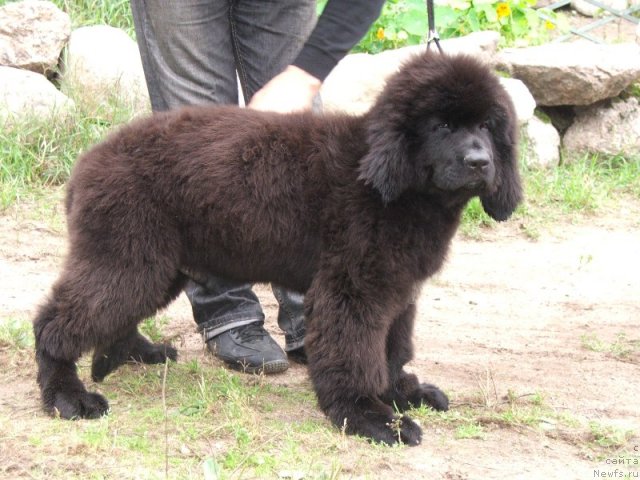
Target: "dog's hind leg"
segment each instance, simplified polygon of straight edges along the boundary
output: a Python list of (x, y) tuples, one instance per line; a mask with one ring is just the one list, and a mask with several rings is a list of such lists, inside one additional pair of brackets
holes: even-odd
[(392, 406), (400, 412), (404, 412), (413, 406), (427, 405), (437, 410), (444, 411), (448, 410), (448, 398), (439, 388), (432, 384), (420, 383), (416, 375), (406, 372), (403, 367), (413, 358), (413, 328), (416, 309), (414, 304), (409, 304), (404, 312), (395, 319), (388, 333), (386, 346), (389, 372), (389, 388), (381, 398), (385, 403)]
[(92, 380), (96, 382), (100, 382), (110, 373), (120, 366), (128, 362), (137, 362), (149, 364), (155, 364), (164, 363), (167, 359), (174, 361), (177, 359), (177, 350), (172, 346), (165, 344), (155, 344), (151, 342), (134, 328), (129, 334), (122, 338), (105, 347), (97, 347), (93, 353), (91, 372)]
[[(130, 362), (136, 362), (148, 364), (163, 364), (166, 360), (177, 361), (177, 350), (170, 345), (163, 343), (152, 343), (138, 331), (136, 326), (124, 336), (111, 344), (96, 347), (93, 355), (91, 373), (93, 381), (100, 382), (110, 373), (123, 364)], [(167, 304), (178, 296), (184, 287), (186, 278), (181, 272), (174, 282), (168, 294)], [(162, 305), (158, 308), (162, 308), (166, 305)]]
[[(94, 348), (104, 351), (105, 347), (117, 344), (119, 339), (130, 337), (141, 320), (153, 314), (171, 299), (178, 272), (178, 262), (173, 257), (158, 258), (152, 263), (108, 255), (101, 255), (95, 252), (84, 258), (72, 249), (68, 266), (60, 279), (54, 286), (51, 298), (40, 310), (34, 324), (39, 383), (45, 412), (67, 418), (96, 418), (107, 412), (108, 406), (106, 399), (99, 394), (87, 392), (77, 373), (75, 363), (82, 353)], [(136, 336), (129, 346), (147, 353), (147, 342), (139, 343)]]
[(108, 402), (104, 397), (96, 393), (91, 393), (87, 391), (77, 374), (76, 363), (82, 352), (83, 342), (72, 335), (61, 332), (59, 325), (64, 318), (69, 318), (71, 313), (62, 297), (63, 293), (56, 291), (61, 289), (54, 288), (54, 293), (46, 304), (42, 306), (34, 322), (34, 327), (36, 354), (36, 360), (38, 367), (37, 380), (41, 390), (41, 396), (44, 408), (47, 413), (65, 418), (97, 418), (108, 411)]

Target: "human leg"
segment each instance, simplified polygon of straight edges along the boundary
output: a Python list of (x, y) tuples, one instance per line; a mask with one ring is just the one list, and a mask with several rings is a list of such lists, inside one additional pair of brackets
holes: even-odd
[(304, 352), (305, 321), (304, 310), (304, 295), (272, 284), (272, 291), (279, 305), (278, 317), (277, 321), (279, 326), (285, 333), (285, 350), (289, 358), (299, 363), (306, 363), (306, 356)]
[[(165, 110), (189, 104), (238, 104), (238, 87), (229, 16), (231, 3), (227, 0), (214, 0), (207, 2), (155, 0), (131, 0), (138, 41), (152, 104), (154, 111)], [(242, 284), (211, 276), (204, 282), (189, 281), (185, 290), (192, 306), (195, 319), (209, 348), (230, 366), (248, 371), (263, 371), (273, 373), (285, 370), (288, 366), (284, 352), (263, 328), (264, 317), (259, 301), (251, 289), (251, 284)]]
[[(266, 2), (259, 0), (232, 0), (231, 5), (231, 33), (238, 74), (246, 103), (248, 103), (255, 92), (292, 62), (304, 44), (315, 24), (316, 12), (316, 1), (306, 0), (295, 2)], [(278, 286), (272, 286), (273, 292), (279, 304), (278, 324), (285, 332), (286, 343), (285, 348), (290, 357), (300, 362), (306, 362), (303, 346), (305, 328), (304, 323), (304, 296)]]

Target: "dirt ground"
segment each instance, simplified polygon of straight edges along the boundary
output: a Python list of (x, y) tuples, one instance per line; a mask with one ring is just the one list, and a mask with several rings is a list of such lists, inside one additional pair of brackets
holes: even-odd
[[(479, 240), (456, 238), (443, 272), (428, 282), (419, 300), (419, 315), (415, 334), (416, 356), (409, 369), (453, 394), (454, 402), (484, 388), (500, 400), (510, 391), (522, 395), (541, 392), (547, 405), (572, 417), (635, 432), (626, 445), (626, 451), (640, 458), (640, 348), (636, 342), (630, 353), (621, 357), (608, 349), (586, 349), (584, 338), (598, 339), (604, 345), (613, 345), (621, 332), (632, 342), (640, 339), (640, 205), (627, 206), (606, 216), (548, 225), (534, 241), (522, 234), (517, 221), (484, 232)], [(604, 457), (590, 458), (582, 444), (562, 434), (562, 429), (551, 421), (543, 428), (492, 428), (483, 440), (458, 440), (440, 435), (438, 429), (426, 426), (423, 445), (403, 451), (401, 462), (386, 465), (385, 478), (445, 478), (449, 479), (524, 478), (585, 479), (613, 473), (617, 466)], [(51, 226), (47, 219), (23, 212), (0, 215), (0, 315), (5, 318), (29, 318), (55, 278), (65, 250), (64, 228)], [(33, 371), (17, 375), (7, 370), (0, 373), (0, 415), (30, 422), (40, 415)], [(188, 303), (183, 295), (166, 312), (171, 319), (168, 329), (186, 339), (180, 347), (182, 358), (204, 354), (194, 328)], [(257, 287), (268, 314), (268, 328), (281, 343), (284, 338), (275, 325), (276, 304), (266, 287)], [(274, 383), (294, 384), (306, 381), (305, 367), (294, 365), (286, 374), (267, 378)], [(0, 463), (11, 451), (11, 445), (0, 446)], [(357, 478), (357, 471), (347, 475)], [(638, 471), (625, 466), (625, 471)]]

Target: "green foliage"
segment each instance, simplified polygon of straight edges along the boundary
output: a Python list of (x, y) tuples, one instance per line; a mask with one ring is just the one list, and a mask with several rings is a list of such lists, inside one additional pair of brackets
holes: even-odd
[(616, 450), (626, 446), (629, 440), (634, 437), (634, 432), (630, 430), (624, 430), (616, 427), (604, 425), (595, 421), (589, 422), (589, 427), (593, 443), (599, 447), (608, 450)]
[(485, 431), (483, 426), (476, 423), (467, 423), (458, 426), (455, 431), (455, 438), (460, 440), (461, 439), (484, 439), (486, 436)]
[(640, 339), (629, 339), (625, 332), (621, 332), (616, 335), (616, 340), (610, 343), (601, 340), (596, 334), (585, 334), (580, 337), (581, 343), (583, 348), (590, 351), (608, 353), (621, 360), (631, 359), (633, 355), (640, 351)]
[(425, 42), (428, 30), (426, 3), (422, 0), (388, 0), (384, 5), (380, 16), (361, 41), (354, 49), (355, 52), (378, 53), (382, 51)]
[(75, 27), (90, 25), (108, 25), (123, 29), (134, 39), (135, 33), (129, 0), (50, 0), (62, 10), (68, 13)]
[[(436, 29), (442, 39), (462, 36), (479, 31), (492, 30), (501, 33), (501, 46), (528, 45), (539, 44), (549, 39), (549, 32), (557, 27), (552, 22), (541, 18), (540, 12), (555, 23), (564, 24), (553, 12), (542, 9), (538, 10), (534, 9), (536, 0), (449, 0), (435, 6), (435, 19)], [(357, 52), (377, 53), (385, 50), (423, 43), (427, 40), (428, 20), (425, 0), (389, 0), (385, 4), (379, 18), (372, 26), (363, 39), (353, 50)]]
[(4, 319), (0, 319), (0, 349), (6, 347), (20, 350), (33, 348), (34, 343), (33, 328), (31, 322), (14, 318), (8, 318)]
[(0, 211), (11, 205), (30, 189), (61, 184), (65, 182), (78, 155), (103, 138), (111, 128), (130, 120), (132, 112), (123, 106), (113, 105), (106, 105), (103, 110), (96, 112), (88, 112), (79, 107), (72, 116), (64, 121), (54, 121), (35, 117), (27, 119), (20, 123), (0, 124), (0, 207)]
[(477, 31), (490, 30), (501, 33), (501, 46), (519, 46), (541, 44), (549, 39), (549, 32), (557, 27), (550, 21), (542, 19), (539, 12), (544, 12), (545, 16), (557, 22), (557, 17), (553, 12), (543, 9), (537, 10), (533, 8), (538, 0), (508, 0), (504, 1), (486, 0), (450, 0), (448, 4), (436, 7), (436, 16), (439, 31), (443, 38), (458, 37)]
[(156, 343), (164, 341), (165, 337), (162, 331), (165, 326), (169, 323), (169, 317), (162, 315), (164, 316), (156, 316), (145, 319), (140, 325), (140, 331), (149, 338), (152, 342)]

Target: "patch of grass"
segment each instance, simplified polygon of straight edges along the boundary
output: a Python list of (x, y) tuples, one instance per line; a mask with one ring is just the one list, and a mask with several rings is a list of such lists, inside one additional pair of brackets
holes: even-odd
[(633, 431), (605, 425), (595, 421), (588, 422), (591, 436), (591, 441), (597, 446), (607, 450), (616, 450), (625, 447), (630, 439), (634, 437), (634, 433)]
[(105, 24), (120, 28), (124, 30), (133, 38), (135, 38), (135, 33), (129, 0), (53, 0), (51, 1), (70, 16), (74, 28), (80, 26)]
[(463, 212), (460, 229), (463, 235), (470, 238), (475, 238), (479, 237), (482, 229), (493, 227), (496, 222), (486, 214), (478, 198), (473, 198), (466, 207)]
[(526, 174), (528, 191), (533, 199), (557, 206), (563, 212), (579, 212), (594, 213), (607, 203), (607, 199), (617, 194), (625, 194), (640, 198), (640, 157), (607, 156), (589, 155), (571, 161), (551, 170), (529, 170)]
[(13, 123), (7, 128), (0, 128), (0, 156), (2, 160), (0, 167), (0, 209), (5, 209), (31, 192), (50, 186), (63, 184), (67, 179), (78, 155), (103, 138), (112, 127), (128, 120), (132, 116), (128, 110), (116, 109), (97, 115), (78, 110), (66, 122), (55, 122), (34, 118), (26, 120), (19, 124)]
[[(425, 428), (436, 429), (441, 436), (443, 430), (448, 431), (456, 440), (471, 439), (489, 439), (495, 429), (525, 432), (533, 432), (558, 440), (563, 440), (584, 450), (590, 457), (604, 455), (612, 450), (626, 448), (635, 433), (631, 430), (604, 426), (597, 422), (580, 418), (565, 409), (559, 410), (549, 405), (542, 393), (519, 394), (511, 390), (501, 397), (491, 395), (488, 402), (486, 389), (481, 388), (479, 391), (461, 395), (451, 394), (451, 409), (446, 412), (436, 412), (429, 408), (421, 407), (413, 410), (408, 414), (420, 421)], [(493, 386), (488, 390), (495, 391)]]
[(162, 331), (165, 326), (169, 323), (170, 319), (165, 315), (156, 315), (156, 316), (148, 318), (142, 321), (139, 327), (140, 332), (148, 337), (151, 341), (155, 343), (162, 342), (166, 338)]
[[(284, 472), (300, 472), (304, 478), (333, 478), (341, 466), (335, 464), (335, 451), (344, 451), (343, 439), (319, 412), (310, 418), (308, 413), (317, 411), (315, 398), (310, 388), (287, 388), (269, 384), (263, 377), (237, 374), (205, 362), (193, 360), (185, 363), (173, 363), (169, 366), (166, 382), (166, 412), (162, 407), (161, 393), (164, 365), (127, 365), (108, 378), (99, 388), (111, 400), (112, 413), (96, 423), (82, 422), (87, 427), (76, 433), (76, 442), (95, 454), (120, 453), (122, 464), (136, 454), (151, 472), (163, 472), (165, 445), (168, 449), (169, 478), (190, 478), (191, 472), (215, 478), (278, 478)], [(368, 442), (350, 437), (348, 441), (353, 449), (361, 445), (365, 455), (370, 455)], [(89, 377), (89, 366), (81, 361), (81, 377)]]
[(482, 425), (475, 423), (469, 423), (467, 424), (459, 425), (455, 431), (455, 438), (459, 440), (462, 439), (484, 439), (486, 436), (484, 427)]
[[(519, 222), (523, 235), (535, 240), (539, 235), (539, 227), (561, 217), (592, 215), (601, 212), (618, 199), (630, 196), (640, 200), (640, 157), (607, 156), (587, 155), (551, 169), (522, 168), (522, 176), (525, 194), (525, 200), (514, 213), (512, 221)], [(461, 233), (472, 238), (481, 236), (483, 230), (494, 227), (496, 223), (485, 214), (479, 201), (475, 198), (464, 211), (461, 226)]]
[(609, 343), (602, 340), (595, 333), (585, 334), (580, 337), (582, 348), (596, 352), (602, 352), (610, 354), (618, 359), (627, 361), (640, 352), (640, 339), (630, 339), (625, 332), (621, 332), (616, 335), (615, 341)]
[(10, 317), (5, 319), (0, 319), (0, 349), (4, 348), (8, 348), (20, 350), (24, 350), (33, 348), (34, 344), (33, 327), (30, 321)]

